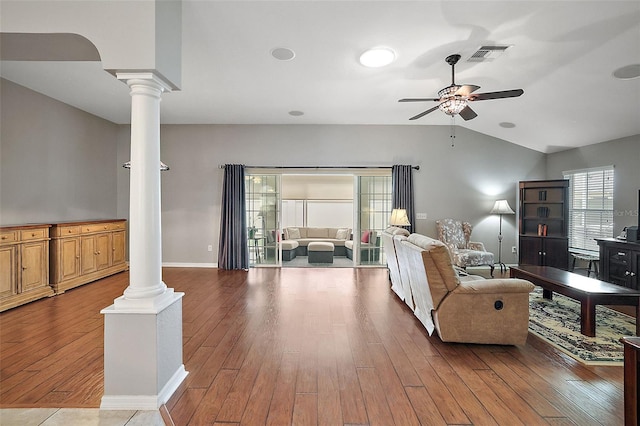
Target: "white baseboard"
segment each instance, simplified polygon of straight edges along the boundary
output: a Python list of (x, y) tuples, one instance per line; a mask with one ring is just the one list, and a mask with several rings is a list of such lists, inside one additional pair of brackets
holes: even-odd
[(195, 268), (215, 268), (219, 267), (217, 263), (191, 263), (169, 262), (163, 262), (162, 266), (165, 267), (172, 267)]
[(100, 410), (158, 410), (162, 404), (165, 404), (188, 374), (183, 365), (181, 365), (164, 387), (158, 395), (102, 395)]

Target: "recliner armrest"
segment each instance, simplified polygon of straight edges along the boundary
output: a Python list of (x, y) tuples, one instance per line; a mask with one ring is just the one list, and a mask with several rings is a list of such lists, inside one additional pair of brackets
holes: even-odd
[(451, 293), (504, 293), (530, 293), (535, 287), (531, 282), (522, 279), (508, 278), (499, 278), (497, 279), (476, 280), (468, 281), (461, 281), (459, 287), (458, 285)]

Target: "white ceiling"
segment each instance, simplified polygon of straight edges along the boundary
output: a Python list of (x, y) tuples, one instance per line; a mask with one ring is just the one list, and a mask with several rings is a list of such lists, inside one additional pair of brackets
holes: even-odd
[[(522, 97), (476, 102), (471, 105), (479, 117), (466, 122), (458, 117), (454, 124), (547, 153), (640, 134), (640, 78), (621, 80), (613, 78), (612, 71), (628, 64), (640, 64), (640, 1), (346, 1), (183, 1), (183, 61), (181, 90), (163, 95), (160, 120), (165, 124), (355, 124), (378, 125), (450, 125), (450, 118), (438, 110), (414, 122), (407, 119), (435, 104), (397, 103), (401, 97), (433, 97), (451, 82), (451, 68), (443, 59), (454, 52), (463, 56), (456, 68), (456, 83), (481, 85), (477, 93), (523, 88)], [(128, 88), (103, 70), (99, 62), (28, 62), (2, 61), (0, 68), (2, 77), (117, 123), (128, 123), (131, 109)], [(397, 52), (397, 60), (386, 68), (368, 69), (358, 63), (359, 54), (373, 46), (388, 46)], [(466, 61), (480, 45), (512, 45), (502, 56), (491, 62), (471, 63)], [(291, 48), (297, 55), (292, 61), (277, 61), (269, 53), (275, 47)], [(305, 115), (295, 118), (287, 113), (296, 109)], [(504, 122), (516, 125), (510, 129), (500, 126)]]

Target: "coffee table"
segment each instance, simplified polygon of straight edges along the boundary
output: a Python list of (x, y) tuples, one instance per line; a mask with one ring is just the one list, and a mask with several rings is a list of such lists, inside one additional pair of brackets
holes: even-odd
[(596, 329), (596, 314), (595, 309), (596, 305), (627, 305), (636, 307), (636, 335), (640, 335), (640, 295), (640, 291), (620, 286), (555, 268), (542, 266), (520, 265), (516, 267), (510, 267), (510, 276), (527, 280), (543, 288), (543, 297), (551, 300), (553, 291), (579, 301), (581, 305), (581, 333), (594, 338)]

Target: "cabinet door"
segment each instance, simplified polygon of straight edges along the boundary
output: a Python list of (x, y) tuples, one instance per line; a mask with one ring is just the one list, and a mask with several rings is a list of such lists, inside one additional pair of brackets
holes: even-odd
[(632, 260), (630, 250), (619, 249), (614, 247), (607, 247), (605, 251), (605, 261), (608, 265), (608, 281), (615, 284), (627, 287), (630, 287), (630, 273)]
[(25, 292), (50, 285), (48, 284), (48, 266), (47, 262), (48, 256), (48, 242), (43, 241), (32, 243), (26, 243), (22, 245), (21, 254), (21, 277), (21, 292)]
[(519, 263), (523, 265), (540, 265), (542, 256), (542, 239), (535, 237), (520, 237), (520, 256)]
[(126, 252), (125, 248), (126, 244), (126, 235), (125, 231), (115, 231), (112, 235), (112, 264), (115, 265), (120, 264), (125, 262), (126, 256), (125, 254)]
[(106, 233), (104, 234), (100, 234), (95, 236), (96, 242), (96, 266), (97, 270), (101, 270), (107, 268), (111, 265), (111, 233)]
[(17, 294), (18, 290), (16, 286), (17, 284), (17, 246), (13, 245), (4, 247), (0, 247), (0, 299)]
[(96, 240), (94, 236), (86, 236), (81, 238), (81, 274), (85, 274), (93, 272), (97, 270), (97, 260), (96, 255), (97, 249), (96, 244)]
[(568, 241), (563, 239), (545, 239), (543, 247), (543, 261), (545, 266), (553, 267), (565, 270), (568, 270)]
[(79, 275), (80, 267), (80, 238), (69, 238), (67, 239), (61, 239), (57, 240), (59, 256), (57, 260), (58, 264), (58, 281), (62, 281), (74, 278)]

